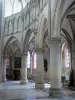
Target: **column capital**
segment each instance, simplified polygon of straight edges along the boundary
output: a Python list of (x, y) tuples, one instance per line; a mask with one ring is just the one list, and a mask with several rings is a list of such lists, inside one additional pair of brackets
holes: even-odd
[(61, 38), (59, 37), (51, 37), (53, 38), (48, 38), (48, 42), (49, 46), (56, 45), (60, 44), (61, 46)]
[(75, 43), (72, 43), (72, 52), (74, 52), (75, 54)]
[(29, 54), (25, 53), (21, 53), (21, 58), (23, 56), (27, 56)]
[(3, 55), (3, 59), (4, 58), (10, 57), (7, 55)]
[(44, 52), (44, 48), (37, 48), (36, 47), (35, 52), (39, 54)]
[(35, 36), (36, 34), (37, 36), (37, 33), (38, 29), (32, 29)]
[(60, 88), (50, 88), (49, 91), (49, 97), (54, 98), (61, 98), (62, 96), (62, 89)]

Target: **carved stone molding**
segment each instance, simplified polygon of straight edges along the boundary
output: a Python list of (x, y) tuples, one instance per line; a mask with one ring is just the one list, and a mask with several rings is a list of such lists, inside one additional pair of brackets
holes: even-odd
[(23, 68), (27, 66), (27, 65), (26, 61), (27, 63), (27, 56), (28, 54), (27, 53), (23, 53), (22, 55), (21, 53), (21, 58), (22, 64), (23, 64), (25, 65), (21, 67)]
[(32, 27), (32, 30), (35, 36), (36, 34), (37, 36), (38, 30), (39, 29), (33, 29)]
[(74, 52), (75, 54), (75, 43), (73, 43), (72, 46), (72, 52)]
[(26, 53), (21, 53), (21, 57), (29, 55)]
[(62, 89), (60, 88), (61, 89), (57, 88), (50, 88), (49, 91), (49, 97), (54, 98), (61, 98), (62, 96)]
[(53, 38), (48, 38), (48, 44), (49, 46), (56, 45), (60, 45), (61, 47), (61, 38), (59, 37), (51, 37)]
[(3, 55), (3, 58), (8, 58), (10, 56), (6, 55)]
[(37, 54), (40, 54), (44, 52), (44, 48), (36, 48), (35, 51)]

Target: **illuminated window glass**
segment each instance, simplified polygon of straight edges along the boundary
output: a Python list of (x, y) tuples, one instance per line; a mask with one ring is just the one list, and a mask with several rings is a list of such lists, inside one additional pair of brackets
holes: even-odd
[(36, 69), (36, 53), (34, 53), (34, 69)]
[(27, 61), (27, 68), (30, 68), (30, 52), (28, 52)]
[(66, 49), (66, 58), (65, 56), (66, 60), (65, 58), (66, 66), (67, 69), (69, 66), (70, 59), (70, 55), (68, 49)]
[(14, 14), (21, 11), (21, 9), (25, 7), (26, 5), (30, 0), (5, 0), (5, 17), (10, 16), (13, 14)]

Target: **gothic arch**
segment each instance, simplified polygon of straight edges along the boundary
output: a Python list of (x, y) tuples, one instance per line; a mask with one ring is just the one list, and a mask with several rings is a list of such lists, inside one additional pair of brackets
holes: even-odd
[(11, 18), (8, 22), (8, 34), (11, 34), (12, 32), (12, 22)]
[(32, 52), (35, 48), (35, 36), (33, 36), (30, 40), (28, 44), (28, 51)]
[(4, 56), (5, 54), (5, 52), (7, 47), (12, 40), (17, 41), (19, 46), (18, 46), (21, 51), (20, 43), (18, 39), (14, 36), (11, 36), (7, 41), (5, 45), (3, 51)]
[(22, 52), (25, 53), (29, 52), (28, 51), (28, 45), (29, 39), (31, 35), (32, 32), (31, 29), (28, 29), (26, 33), (25, 40), (24, 38), (23, 48)]
[(46, 30), (45, 30), (47, 23), (46, 25), (47, 21), (47, 20), (43, 14), (41, 17), (41, 21), (39, 22), (39, 26), (38, 31), (36, 43), (36, 48), (43, 48), (44, 44), (44, 35)]
[[(74, 4), (75, 6), (75, 0), (69, 5), (69, 6), (64, 13), (61, 20), (61, 26), (64, 19), (67, 15), (67, 14), (73, 10), (72, 6), (73, 7)], [(71, 8), (72, 8), (72, 9), (71, 10)]]
[(64, 7), (65, 1), (63, 0), (57, 0), (56, 5), (55, 12), (53, 20), (53, 25), (51, 33), (51, 37), (61, 36), (60, 35), (60, 30), (61, 22), (62, 12)]
[[(74, 26), (72, 22), (73, 21), (74, 22), (73, 18), (75, 18), (75, 13), (72, 13), (72, 11), (75, 11), (75, 6), (74, 8), (75, 4), (75, 1), (73, 0), (71, 4), (68, 6), (61, 19), (61, 28), (62, 30), (62, 26), (65, 27), (62, 25), (65, 21), (63, 20), (68, 19), (69, 24), (71, 29), (72, 40), (74, 40), (75, 39), (74, 36), (75, 38), (74, 30)], [(64, 33), (65, 32), (65, 30), (69, 37), (69, 35), (67, 31), (69, 30), (65, 29), (67, 30), (64, 29)], [(68, 25), (67, 23), (66, 27)]]
[(21, 31), (21, 16), (19, 16), (17, 20), (17, 30), (18, 32)]
[[(67, 29), (66, 31), (63, 27), (61, 30), (61, 32), (62, 30), (61, 35), (62, 40), (63, 38), (68, 42), (69, 46), (70, 46), (72, 42), (72, 38), (71, 37), (67, 31)], [(62, 32), (63, 32), (63, 33), (62, 34)]]

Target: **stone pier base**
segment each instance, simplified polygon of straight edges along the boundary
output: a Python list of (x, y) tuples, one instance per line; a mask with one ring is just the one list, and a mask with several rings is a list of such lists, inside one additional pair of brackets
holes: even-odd
[(52, 98), (62, 98), (62, 89), (52, 88), (50, 88), (49, 91), (49, 97)]
[(21, 82), (19, 83), (24, 84), (28, 83), (28, 79), (24, 80), (19, 81)]
[(44, 84), (42, 83), (36, 83), (35, 86), (36, 89), (44, 89)]

